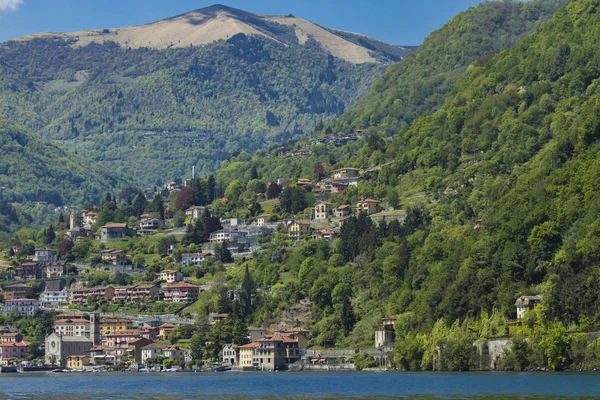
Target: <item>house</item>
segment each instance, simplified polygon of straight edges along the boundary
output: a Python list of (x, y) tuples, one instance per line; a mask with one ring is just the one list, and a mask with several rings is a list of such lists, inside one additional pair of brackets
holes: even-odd
[(233, 344), (225, 344), (222, 349), (222, 363), (224, 364), (228, 364), (232, 366), (233, 366), (237, 365), (237, 355), (236, 346)]
[(42, 265), (38, 263), (24, 263), (19, 266), (15, 267), (14, 274), (14, 279), (27, 280), (38, 280), (43, 278), (44, 269)]
[(132, 286), (126, 286), (118, 287), (114, 289), (114, 294), (113, 301), (133, 301), (146, 300), (154, 297), (159, 295), (159, 287), (156, 285), (136, 285)]
[(116, 318), (103, 318), (100, 322), (100, 330), (103, 335), (106, 335), (113, 332), (120, 331), (131, 330), (133, 327), (133, 323), (130, 319)]
[(140, 331), (140, 336), (153, 341), (160, 339), (159, 338), (160, 329), (157, 325), (156, 327), (152, 326), (144, 326), (139, 329)]
[(115, 289), (109, 286), (109, 287), (86, 288), (74, 289), (72, 290), (72, 294), (70, 302), (72, 304), (83, 304), (87, 302), (88, 297), (94, 296), (100, 299), (103, 299), (110, 302), (113, 298), (115, 293)]
[(107, 334), (102, 344), (109, 347), (114, 347), (119, 346), (128, 345), (129, 343), (141, 338), (139, 330), (134, 329), (128, 330), (118, 331)]
[(23, 338), (21, 334), (17, 332), (9, 332), (0, 336), (0, 343), (16, 343), (20, 342), (24, 339)]
[(332, 171), (331, 176), (332, 180), (340, 180), (354, 178), (359, 176), (359, 169), (353, 168), (341, 168), (343, 169), (339, 169)]
[(240, 239), (245, 239), (247, 235), (245, 232), (219, 230), (210, 234), (210, 243), (222, 243), (226, 241), (231, 242), (236, 241)]
[(127, 263), (128, 256), (125, 251), (121, 250), (114, 250), (110, 249), (112, 250), (107, 250), (101, 251), (101, 259), (103, 263), (108, 264), (118, 265), (122, 265)]
[(384, 221), (388, 223), (392, 221), (397, 221), (403, 223), (406, 219), (407, 215), (406, 211), (402, 210), (393, 210), (389, 211), (384, 211), (369, 215), (374, 222)]
[(140, 221), (140, 229), (141, 233), (152, 233), (156, 231), (164, 226), (163, 222), (159, 219), (155, 218), (145, 218)]
[(311, 230), (311, 226), (310, 221), (304, 220), (296, 220), (291, 223), (288, 228), (288, 238), (291, 240), (300, 240), (309, 235)]
[(50, 262), (57, 261), (57, 256), (55, 251), (49, 248), (45, 247), (35, 248), (34, 254), (33, 261), (37, 263), (44, 264)]
[(70, 292), (69, 287), (65, 279), (50, 279), (43, 282), (44, 288), (39, 299), (41, 307), (46, 308), (53, 308), (65, 303), (68, 303), (70, 298)]
[(254, 352), (260, 345), (256, 342), (252, 342), (252, 343), (244, 345), (238, 347), (239, 359), (239, 366), (243, 368), (249, 369), (254, 367), (253, 358), (254, 360)]
[(320, 202), (315, 205), (313, 209), (313, 219), (316, 220), (325, 220), (332, 216), (333, 216), (333, 207), (331, 203), (324, 201), (325, 202)]
[(127, 356), (128, 360), (134, 361), (138, 364), (142, 363), (142, 349), (146, 346), (153, 343), (151, 340), (141, 337), (129, 342), (127, 345)]
[(179, 302), (188, 303), (196, 301), (198, 297), (200, 290), (200, 286), (194, 285), (187, 283), (177, 283), (166, 287), (163, 296), (163, 300), (166, 302)]
[(91, 226), (97, 222), (97, 213), (85, 210), (84, 209), (81, 213), (83, 226), (88, 228), (88, 230)]
[(364, 213), (368, 215), (376, 213), (379, 209), (381, 201), (370, 199), (366, 199), (358, 202), (356, 206), (356, 214), (359, 215), (360, 213)]
[(45, 265), (46, 271), (46, 278), (51, 278), (60, 277), (66, 274), (66, 262), (62, 261), (55, 261), (53, 262), (49, 262)]
[(162, 350), (164, 346), (157, 343), (151, 343), (141, 348), (141, 363), (145, 364), (150, 361), (155, 357), (162, 357), (163, 355)]
[(181, 281), (183, 279), (183, 275), (179, 271), (175, 270), (164, 270), (159, 272), (159, 279), (168, 283), (172, 283)]
[(67, 365), (66, 365), (68, 369), (83, 369), (83, 367), (89, 365), (90, 363), (89, 357), (84, 355), (71, 355), (67, 357)]
[(24, 298), (7, 300), (6, 300), (4, 304), (3, 311), (3, 315), (6, 316), (10, 314), (15, 313), (21, 316), (32, 316), (38, 313), (39, 307), (39, 303), (37, 300)]
[(340, 236), (337, 232), (331, 229), (327, 228), (324, 228), (313, 231), (313, 239), (325, 239), (329, 241), (333, 241), (334, 240)]
[(209, 316), (209, 323), (210, 325), (214, 325), (218, 323), (224, 321), (230, 317), (230, 314), (226, 313), (210, 313)]
[(397, 318), (397, 315), (391, 315), (393, 316), (386, 317), (382, 319), (382, 323), (379, 328), (375, 332), (375, 347), (378, 349), (388, 346), (394, 343), (395, 337), (395, 322)]
[(342, 205), (334, 209), (334, 214), (336, 218), (340, 219), (348, 217), (351, 213), (350, 206), (348, 205)]
[(349, 185), (348, 183), (340, 182), (332, 182), (330, 188), (330, 192), (333, 193), (337, 193), (345, 191), (348, 187)]
[(167, 324), (161, 325), (159, 328), (159, 338), (162, 340), (167, 340), (168, 338), (171, 334), (176, 328), (176, 326), (172, 324), (168, 323)]
[(268, 223), (269, 217), (269, 215), (267, 214), (262, 214), (257, 218), (256, 223), (256, 224), (258, 227), (262, 227), (264, 226)]
[(247, 221), (245, 218), (238, 218), (232, 217), (234, 218), (223, 218), (221, 221), (223, 225), (230, 225), (228, 226), (235, 227), (245, 225)]
[(83, 336), (90, 337), (90, 320), (79, 316), (79, 318), (75, 318), (57, 319), (54, 325), (54, 331), (58, 334), (62, 336)]
[(310, 179), (304, 178), (298, 178), (296, 182), (297, 185), (303, 187), (307, 188), (312, 186), (312, 182)]
[(168, 191), (172, 191), (180, 188), (181, 186), (181, 185), (174, 181), (170, 182), (168, 182), (165, 186), (165, 187)]
[(272, 335), (267, 335), (256, 341), (260, 345), (254, 349), (253, 356), (253, 366), (261, 370), (268, 370), (273, 371), (286, 369), (291, 364), (300, 360), (300, 351), (297, 340), (291, 338), (287, 335), (277, 334)]
[(133, 237), (137, 235), (137, 232), (133, 229), (129, 228), (126, 223), (115, 223), (111, 224), (108, 224), (102, 227), (101, 228), (101, 242), (107, 242), (120, 240), (127, 237)]
[(29, 343), (22, 341), (16, 342), (5, 342), (0, 344), (0, 365), (7, 365), (14, 361), (18, 360), (23, 359), (27, 356)]
[(181, 255), (182, 259), (181, 263), (184, 265), (199, 266), (205, 259), (207, 257), (212, 255), (211, 253), (207, 253), (202, 252), (198, 253), (182, 253)]
[(17, 298), (33, 298), (33, 287), (23, 284), (15, 284), (9, 285), (4, 287), (4, 300), (11, 300)]
[(526, 311), (530, 310), (536, 307), (541, 301), (541, 296), (520, 296), (517, 300), (515, 304), (517, 313), (517, 319), (522, 319), (525, 315)]
[(163, 348), (162, 351), (164, 357), (173, 360), (177, 362), (183, 361), (185, 358), (185, 351), (177, 346), (172, 345)]
[(185, 211), (187, 217), (193, 220), (200, 218), (204, 213), (207, 207), (194, 206)]

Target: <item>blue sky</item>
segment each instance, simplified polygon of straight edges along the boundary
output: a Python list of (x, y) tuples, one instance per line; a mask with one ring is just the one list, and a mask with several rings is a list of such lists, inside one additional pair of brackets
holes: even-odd
[(0, 0), (0, 41), (44, 31), (65, 32), (89, 29), (112, 28), (147, 23), (218, 3), (256, 13), (280, 15), (290, 13), (327, 27), (361, 33), (394, 44), (417, 45), (432, 31), (440, 27), (457, 13), (481, 2), (483, 0), (228, 0), (40, 0)]

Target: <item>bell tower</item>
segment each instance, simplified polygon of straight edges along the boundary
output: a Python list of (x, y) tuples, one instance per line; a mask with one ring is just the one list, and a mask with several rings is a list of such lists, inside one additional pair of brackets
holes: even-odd
[(93, 342), (94, 347), (95, 346), (100, 344), (100, 314), (98, 313), (91, 313), (89, 314), (90, 324), (90, 338)]

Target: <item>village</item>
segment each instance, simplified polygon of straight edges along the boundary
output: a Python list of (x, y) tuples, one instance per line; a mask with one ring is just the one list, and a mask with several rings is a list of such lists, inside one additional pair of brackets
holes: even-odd
[[(384, 206), (386, 201), (366, 198), (351, 204), (333, 205), (329, 197), (358, 184), (368, 172), (353, 168), (342, 168), (317, 181), (302, 177), (292, 182), (282, 178), (269, 184), (281, 189), (290, 185), (314, 195), (315, 201), (309, 218), (274, 219), (272, 214), (262, 213), (250, 219), (213, 214), (213, 205), (193, 206), (185, 209), (185, 226), (175, 228), (172, 221), (156, 213), (142, 213), (136, 226), (126, 222), (97, 225), (100, 209), (71, 211), (61, 243), (94, 243), (87, 260), (63, 260), (59, 251), (48, 246), (35, 248), (30, 256), (19, 254), (24, 249), (14, 246), (6, 252), (13, 264), (1, 270), (8, 284), (3, 287), (3, 315), (14, 319), (38, 316), (40, 312), (51, 313), (53, 328), (36, 350), (13, 327), (4, 327), (0, 339), (0, 365), (10, 366), (28, 359), (53, 368), (76, 371), (97, 370), (183, 370), (196, 368), (212, 370), (272, 370), (335, 368), (354, 369), (353, 358), (360, 353), (356, 350), (325, 349), (312, 346), (310, 327), (298, 323), (276, 327), (244, 326), (242, 340), (237, 343), (226, 343), (218, 349), (219, 359), (196, 359), (189, 333), (196, 324), (193, 312), (186, 312), (199, 298), (200, 294), (211, 289), (212, 282), (199, 279), (198, 270), (217, 258), (232, 265), (260, 253), (273, 235), (282, 235), (292, 247), (309, 240), (334, 241), (340, 237), (340, 228), (353, 216), (367, 217), (376, 224), (402, 224), (407, 216), (406, 211)], [(143, 240), (161, 235), (163, 242), (169, 237), (180, 237), (184, 230), (190, 230), (197, 220), (218, 218), (201, 246), (192, 247), (201, 251), (182, 252), (170, 245), (163, 251), (169, 262), (149, 272), (139, 256), (132, 256), (123, 244), (133, 239)], [(362, 350), (372, 361), (368, 366), (385, 367), (394, 344), (396, 316), (386, 316), (374, 333), (373, 348)], [(95, 284), (90, 279), (99, 269), (119, 275), (123, 284)], [(517, 317), (522, 318), (525, 310), (533, 308), (542, 299), (535, 296), (517, 300)], [(209, 328), (230, 319), (231, 313), (210, 312), (205, 323)], [(162, 191), (166, 195), (190, 187), (192, 179), (179, 183), (170, 181)], [(159, 194), (149, 189), (142, 194), (147, 202), (163, 199)], [(480, 220), (474, 228), (481, 228)]]

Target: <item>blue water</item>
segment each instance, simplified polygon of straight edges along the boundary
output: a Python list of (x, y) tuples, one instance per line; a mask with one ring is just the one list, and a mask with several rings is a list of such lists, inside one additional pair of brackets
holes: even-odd
[(243, 373), (228, 372), (224, 373), (171, 373), (131, 374), (127, 373), (67, 374), (0, 374), (0, 399), (102, 399), (106, 398), (129, 399), (210, 399), (214, 398), (253, 399), (305, 399), (309, 398), (328, 399), (353, 398), (460, 399), (479, 399), (486, 398), (509, 399), (545, 399), (600, 398), (600, 374), (586, 373), (394, 373), (353, 372), (345, 373)]

